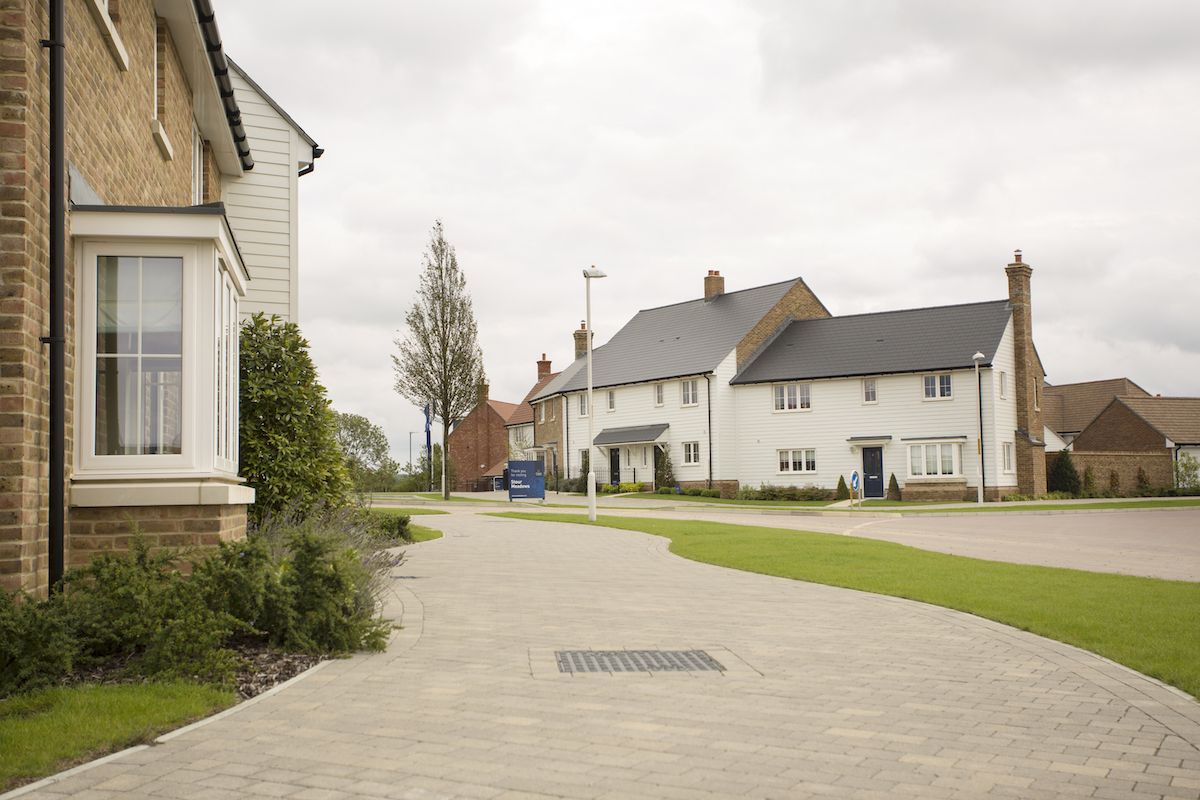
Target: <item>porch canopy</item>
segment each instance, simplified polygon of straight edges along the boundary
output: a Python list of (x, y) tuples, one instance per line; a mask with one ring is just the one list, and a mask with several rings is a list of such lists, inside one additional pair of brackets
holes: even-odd
[(668, 423), (604, 429), (594, 438), (594, 446), (613, 445), (640, 444), (654, 443), (669, 427)]

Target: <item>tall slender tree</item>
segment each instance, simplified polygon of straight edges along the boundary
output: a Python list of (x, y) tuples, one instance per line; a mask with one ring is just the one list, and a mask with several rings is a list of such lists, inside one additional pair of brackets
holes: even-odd
[[(436, 416), (442, 423), (442, 451), (447, 452), (450, 425), (471, 411), (478, 401), (480, 388), (486, 381), (471, 298), (466, 288), (465, 278), (459, 268), (454, 249), (445, 239), (440, 218), (431, 231), (429, 246), (423, 257), (423, 269), (416, 301), (406, 314), (407, 334), (394, 340), (400, 353), (393, 356), (396, 392), (419, 407), (433, 402)], [(443, 499), (449, 499), (449, 485), (443, 481)]]

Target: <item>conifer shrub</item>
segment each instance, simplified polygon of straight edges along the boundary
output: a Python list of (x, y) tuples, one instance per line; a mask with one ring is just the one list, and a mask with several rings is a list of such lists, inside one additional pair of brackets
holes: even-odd
[(1064, 449), (1057, 454), (1051, 463), (1047, 476), (1047, 489), (1049, 493), (1062, 492), (1074, 497), (1078, 497), (1082, 490), (1082, 482), (1079, 474), (1074, 465), (1069, 451)]
[(1082, 493), (1084, 497), (1096, 497), (1096, 492), (1095, 479), (1092, 467), (1089, 465), (1084, 470), (1082, 478)]
[(887, 492), (887, 499), (890, 501), (901, 501), (902, 497), (900, 488), (894, 472), (890, 475)]
[(1120, 481), (1120, 477), (1116, 469), (1111, 469), (1109, 476), (1109, 490), (1112, 496), (1119, 496), (1121, 491)]
[(851, 499), (850, 491), (845, 480), (844, 476), (839, 476), (839, 480), (835, 494), (835, 501), (842, 501)]

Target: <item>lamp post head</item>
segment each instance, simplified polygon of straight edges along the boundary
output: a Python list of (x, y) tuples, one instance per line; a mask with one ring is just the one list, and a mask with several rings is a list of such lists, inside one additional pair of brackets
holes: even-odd
[(585, 269), (582, 271), (584, 277), (588, 279), (597, 278), (602, 278), (607, 277), (606, 273), (594, 266), (589, 269)]
[(980, 362), (981, 362), (987, 358), (982, 352), (976, 352), (972, 358), (976, 363), (977, 367)]

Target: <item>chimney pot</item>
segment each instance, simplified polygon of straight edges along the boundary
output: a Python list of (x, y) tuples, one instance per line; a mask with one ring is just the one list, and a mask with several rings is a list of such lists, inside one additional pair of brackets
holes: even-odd
[(724, 293), (724, 280), (716, 270), (709, 270), (707, 276), (704, 280), (704, 298), (708, 300)]
[(1015, 258), (1014, 263), (1022, 263), (1022, 250), (1018, 249), (1014, 251), (1014, 256)]

